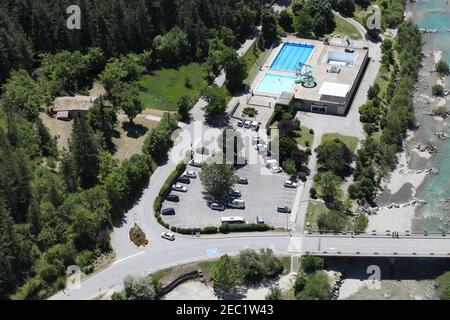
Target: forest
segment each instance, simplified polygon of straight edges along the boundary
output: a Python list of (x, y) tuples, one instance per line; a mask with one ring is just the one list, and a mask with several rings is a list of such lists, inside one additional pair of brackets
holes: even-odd
[[(111, 155), (111, 135), (117, 120), (114, 110), (101, 98), (85, 117), (75, 117), (68, 150), (57, 151), (56, 137), (52, 137), (39, 116), (56, 96), (87, 92), (96, 79), (100, 79), (108, 91), (107, 98), (115, 105), (120, 104), (132, 121), (139, 107), (133, 98), (135, 82), (144, 70), (167, 64), (173, 65), (204, 60), (208, 54), (208, 39), (219, 38), (231, 47), (239, 46), (240, 42), (254, 32), (260, 20), (263, 4), (257, 0), (236, 1), (232, 0), (82, 0), (78, 1), (54, 0), (5, 0), (0, 3), (0, 220), (0, 298), (25, 299), (38, 299), (47, 297), (65, 286), (65, 274), (67, 266), (76, 264), (86, 273), (93, 272), (92, 262), (100, 255), (111, 252), (109, 234), (113, 225), (134, 202), (148, 181), (159, 157), (148, 147), (154, 136), (167, 141), (176, 126), (175, 118), (166, 114), (154, 134), (149, 136), (144, 153), (120, 162)], [(73, 4), (79, 5), (82, 13), (80, 30), (70, 30), (66, 27), (67, 7)], [(173, 43), (179, 48), (184, 50), (173, 50)]]

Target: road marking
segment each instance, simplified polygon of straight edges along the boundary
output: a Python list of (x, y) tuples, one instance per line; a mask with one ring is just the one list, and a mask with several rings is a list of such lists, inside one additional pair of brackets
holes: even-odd
[(288, 252), (301, 252), (302, 246), (302, 238), (300, 237), (291, 237), (288, 244)]
[(214, 255), (219, 254), (219, 253), (218, 249), (212, 248), (214, 249), (208, 249), (206, 250), (208, 255)]
[(124, 261), (134, 257), (142, 254), (146, 252), (147, 251), (141, 251), (137, 253), (121, 259), (114, 262), (113, 265)]

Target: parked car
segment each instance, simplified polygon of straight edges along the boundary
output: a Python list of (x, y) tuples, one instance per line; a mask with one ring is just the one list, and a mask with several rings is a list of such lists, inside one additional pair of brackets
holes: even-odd
[(242, 120), (238, 120), (237, 122), (237, 126), (239, 127), (243, 127), (244, 123)]
[(290, 180), (286, 180), (284, 183), (284, 186), (288, 188), (295, 188), (297, 187), (297, 183)]
[(291, 209), (290, 208), (286, 206), (281, 206), (281, 205), (277, 207), (277, 211), (281, 213), (291, 213)]
[(251, 126), (252, 122), (249, 120), (248, 120), (244, 122), (244, 127), (247, 128), (251, 128)]
[(238, 177), (238, 179), (237, 183), (240, 184), (247, 185), (248, 183), (248, 179), (244, 177)]
[(229, 196), (232, 197), (241, 197), (241, 193), (240, 191), (236, 189), (232, 189), (229, 193)]
[(178, 182), (180, 182), (186, 184), (190, 184), (190, 180), (189, 177), (183, 175), (178, 178)]
[(183, 185), (176, 183), (178, 184), (174, 184), (172, 187), (172, 190), (180, 192), (187, 192), (187, 188), (185, 186), (181, 186)]
[(175, 235), (173, 233), (169, 232), (163, 232), (161, 235), (161, 237), (165, 239), (170, 241), (174, 241), (175, 239)]
[(273, 168), (272, 166), (270, 170), (272, 174), (273, 172), (274, 174), (283, 172), (282, 168), (277, 166), (273, 166)]
[(251, 125), (251, 129), (255, 131), (258, 131), (259, 129), (260, 124), (258, 122), (254, 121), (253, 121)]
[(264, 224), (265, 222), (263, 216), (259, 215), (256, 217), (256, 223), (259, 224)]
[(200, 161), (196, 161), (192, 159), (192, 160), (189, 161), (189, 164), (192, 166), (196, 167), (200, 167), (202, 166), (202, 162)]
[(188, 177), (191, 178), (195, 179), (197, 177), (195, 172), (193, 171), (187, 170), (189, 171), (186, 171), (183, 175)]
[(210, 208), (213, 210), (219, 211), (223, 211), (225, 210), (225, 206), (221, 205), (223, 204), (215, 203), (215, 202), (211, 204)]
[(175, 215), (175, 209), (173, 208), (166, 208), (162, 210), (161, 211), (161, 215)]
[(239, 199), (234, 199), (230, 201), (229, 201), (228, 205), (232, 208), (243, 209), (245, 209), (245, 202), (243, 200)]
[(169, 193), (166, 197), (167, 202), (168, 201), (175, 202), (179, 202), (180, 200), (178, 195), (170, 194)]

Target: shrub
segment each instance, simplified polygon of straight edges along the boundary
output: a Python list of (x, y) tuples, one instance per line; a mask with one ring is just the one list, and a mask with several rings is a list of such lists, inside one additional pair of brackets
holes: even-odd
[(201, 232), (203, 234), (214, 234), (218, 233), (218, 228), (213, 226), (208, 226), (204, 228), (203, 229)]
[(315, 187), (311, 187), (310, 191), (310, 195), (312, 199), (316, 199), (317, 197), (317, 191)]
[(319, 270), (323, 269), (324, 265), (324, 263), (323, 258), (310, 255), (305, 255), (301, 257), (300, 262), (301, 270), (306, 274), (311, 274)]
[(312, 153), (310, 148), (309, 147), (306, 149), (306, 153), (309, 155), (313, 154)]
[(329, 292), (330, 286), (328, 276), (324, 271), (319, 271), (307, 278), (304, 289), (297, 295), (297, 299), (302, 300), (329, 300)]
[(268, 300), (281, 300), (282, 296), (282, 293), (280, 287), (277, 285), (270, 287), (269, 292), (266, 296), (265, 299)]
[(309, 129), (309, 133), (312, 134), (314, 134), (314, 130), (313, 129)]
[(442, 95), (444, 91), (444, 89), (442, 85), (437, 84), (432, 86), (432, 94), (435, 96)]
[(142, 229), (136, 224), (134, 224), (134, 226), (130, 229), (129, 233), (130, 239), (136, 246), (146, 246), (148, 243), (148, 239), (147, 241), (146, 236)]
[(303, 291), (304, 288), (306, 284), (306, 280), (307, 282), (305, 275), (301, 274), (299, 275), (298, 275), (296, 279), (293, 287), (294, 289), (295, 294), (299, 293), (299, 292)]
[(243, 109), (242, 114), (249, 117), (255, 117), (258, 113), (258, 112), (255, 108), (251, 107), (247, 107)]
[(227, 223), (223, 223), (219, 228), (219, 232), (226, 234), (226, 233), (235, 232), (253, 232), (255, 231), (260, 232), (272, 230), (273, 228), (266, 224), (239, 224), (231, 225)]
[(449, 65), (444, 60), (440, 60), (436, 65), (436, 72), (437, 72), (443, 76), (449, 74)]

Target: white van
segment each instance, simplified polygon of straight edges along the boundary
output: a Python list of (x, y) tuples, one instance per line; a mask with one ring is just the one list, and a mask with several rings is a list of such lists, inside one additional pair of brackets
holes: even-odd
[(234, 199), (230, 201), (229, 201), (228, 205), (230, 206), (228, 207), (240, 209), (245, 209), (245, 202), (241, 199)]
[(253, 121), (251, 125), (251, 129), (255, 131), (258, 131), (259, 129), (259, 123), (255, 121)]
[(266, 162), (266, 166), (267, 168), (278, 167), (278, 161), (274, 159), (267, 159)]

